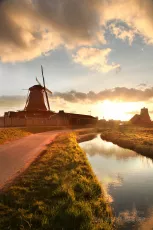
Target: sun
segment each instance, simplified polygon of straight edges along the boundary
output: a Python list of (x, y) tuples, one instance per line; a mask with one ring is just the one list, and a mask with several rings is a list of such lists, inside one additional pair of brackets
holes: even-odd
[(107, 100), (103, 101), (103, 102), (96, 105), (97, 114), (99, 114), (99, 118), (101, 119), (103, 118), (107, 120), (113, 119), (116, 120), (120, 120), (125, 121), (130, 120), (134, 113), (139, 112), (142, 107), (144, 107), (144, 104), (139, 102), (116, 102)]

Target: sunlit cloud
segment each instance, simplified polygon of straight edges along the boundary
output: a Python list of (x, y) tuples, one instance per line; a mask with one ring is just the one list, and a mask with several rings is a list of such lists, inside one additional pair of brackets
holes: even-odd
[(108, 48), (106, 49), (88, 48), (82, 48), (77, 51), (76, 55), (73, 56), (75, 62), (78, 63), (79, 63), (92, 69), (100, 72), (108, 72), (114, 69), (120, 69), (120, 65), (119, 64), (111, 63), (113, 64), (108, 64), (108, 55), (109, 55), (111, 51), (112, 50)]
[[(141, 89), (136, 88), (116, 87), (117, 88), (107, 89), (103, 90), (97, 93), (98, 92), (91, 91), (86, 93), (73, 90), (68, 92), (53, 92), (53, 96), (49, 96), (49, 100), (51, 105), (51, 109), (54, 111), (65, 110), (66, 112), (70, 112), (88, 114), (90, 110), (93, 116), (97, 116), (100, 118), (104, 118), (108, 120), (110, 119), (123, 120), (129, 120), (135, 113), (139, 114), (141, 107), (148, 106), (150, 115), (152, 115), (153, 93), (153, 87), (149, 88)], [(0, 109), (1, 113), (5, 111), (16, 110), (20, 110), (24, 109), (25, 104), (26, 100), (26, 96), (15, 96), (5, 95), (0, 97)]]
[[(153, 26), (152, 28), (153, 18), (152, 14), (153, 8), (153, 4), (152, 0), (131, 0), (127, 1), (121, 0), (114, 1), (100, 0), (86, 0), (79, 2), (76, 0), (71, 1), (67, 0), (63, 1), (45, 0), (33, 0), (15, 0), (9, 1), (5, 0), (0, 2), (0, 58), (2, 62), (11, 62), (31, 60), (44, 54), (48, 55), (51, 51), (61, 46), (71, 49), (73, 54), (73, 49), (79, 48), (77, 53), (75, 56), (74, 61), (97, 71), (109, 72), (113, 69), (119, 69), (120, 64), (112, 63), (108, 64), (108, 55), (112, 52), (110, 48), (95, 49), (93, 47), (106, 44), (107, 42), (105, 35), (107, 28), (107, 24), (112, 23), (109, 28), (114, 35), (118, 38), (128, 42), (131, 45), (136, 35), (142, 37), (143, 41), (149, 45), (153, 43)], [(120, 24), (120, 22), (127, 25), (128, 29)], [(89, 48), (82, 48), (86, 46)]]
[(97, 142), (96, 144), (96, 141), (94, 145), (90, 145), (90, 143), (87, 147), (86, 145), (86, 151), (91, 157), (97, 155), (103, 156), (107, 158), (111, 158), (113, 157), (117, 159), (118, 160), (127, 160), (129, 158), (134, 158), (136, 157), (136, 153), (133, 151), (126, 149), (119, 148), (118, 146), (112, 144), (107, 142), (107, 145), (102, 145)]
[(142, 214), (142, 212), (139, 212), (134, 206), (133, 209), (131, 211), (127, 210), (124, 211), (119, 213), (119, 215), (116, 220), (119, 226), (121, 227), (125, 226), (123, 227), (129, 226), (125, 224), (134, 223), (135, 227), (138, 229), (142, 230), (146, 230), (146, 226), (147, 228), (147, 230), (152, 230), (153, 222), (153, 211), (152, 209), (148, 209), (147, 212), (150, 214), (146, 217), (143, 217)]
[(153, 17), (152, 13), (153, 9), (153, 4), (152, 0), (145, 0), (147, 1), (139, 0), (132, 0), (126, 1), (122, 0), (119, 0), (115, 1), (105, 1), (105, 5), (103, 13), (101, 16), (101, 23), (104, 24), (109, 21), (114, 20), (119, 20), (125, 23), (134, 31), (140, 35), (147, 44), (152, 44), (153, 42), (153, 29), (152, 25), (153, 21)]
[(56, 92), (54, 93), (54, 97), (57, 97), (62, 98), (66, 101), (73, 102), (81, 102), (81, 100), (84, 104), (84, 101), (91, 103), (96, 103), (98, 102), (107, 100), (119, 102), (138, 102), (151, 101), (153, 98), (153, 87), (143, 89), (133, 88), (120, 87), (116, 87), (114, 88), (106, 89), (101, 91), (97, 93), (93, 91), (91, 91), (87, 93), (80, 92), (72, 90), (72, 91), (60, 93), (61, 92)]
[(102, 44), (106, 42), (104, 37), (99, 30), (99, 17), (97, 11), (97, 9), (100, 3), (93, 1), (86, 0), (79, 3), (76, 1), (63, 1), (43, 0), (45, 1), (37, 0), (33, 1), (29, 0), (15, 0), (9, 1), (5, 0), (0, 3), (0, 52), (1, 60), (4, 62), (27, 61), (39, 56), (43, 53), (53, 50), (61, 45), (65, 45), (67, 47), (73, 47), (83, 45), (90, 45), (98, 42)]
[(135, 223), (135, 224), (139, 222), (141, 219), (139, 216), (139, 213), (135, 207), (133, 207), (133, 209), (131, 211), (127, 210), (120, 212), (119, 215), (116, 220), (117, 224), (121, 227), (122, 226), (126, 226), (127, 223)]
[(136, 34), (136, 31), (132, 29), (128, 29), (123, 26), (119, 26), (121, 25), (117, 26), (115, 23), (111, 23), (109, 26), (109, 29), (111, 33), (115, 35), (115, 37), (124, 41), (127, 41), (131, 46), (133, 42)]
[(153, 222), (153, 210), (151, 209), (152, 210), (148, 210), (149, 214), (147, 218), (144, 219), (146, 220), (141, 220), (138, 225), (139, 229), (142, 230), (146, 230), (146, 226), (147, 226), (147, 230), (152, 230)]

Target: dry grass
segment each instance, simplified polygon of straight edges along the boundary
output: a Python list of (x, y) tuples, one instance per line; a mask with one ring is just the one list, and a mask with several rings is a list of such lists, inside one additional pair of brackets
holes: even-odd
[(112, 224), (111, 211), (103, 195), (103, 191), (92, 170), (89, 164), (85, 153), (81, 149), (77, 143), (75, 134), (60, 135), (49, 147), (47, 151), (35, 162), (31, 165), (27, 171), (8, 190), (0, 194), (0, 229), (3, 230), (9, 229), (13, 230), (22, 229), (43, 230), (41, 229), (66, 230), (70, 229), (77, 230), (105, 230), (112, 229)]
[(113, 142), (113, 143), (125, 148), (127, 148), (135, 151), (143, 155), (148, 157), (153, 158), (153, 128), (133, 127), (132, 126), (126, 127), (122, 126), (124, 127), (119, 127), (116, 129), (103, 129), (101, 134), (101, 138), (105, 140)]
[(6, 142), (14, 140), (30, 135), (32, 133), (25, 131), (27, 130), (22, 130), (18, 128), (4, 128), (0, 129), (0, 144), (4, 144)]
[[(32, 134), (40, 133), (45, 132), (51, 131), (64, 130), (68, 129), (68, 127), (62, 126), (32, 126), (28, 127), (12, 128), (1, 128), (0, 131), (0, 145), (13, 140), (16, 140), (29, 135)], [(90, 138), (92, 134), (90, 133), (93, 133), (97, 131), (95, 128), (81, 128), (83, 129), (79, 129), (76, 131), (75, 132), (78, 136), (87, 134), (85, 135), (87, 136), (83, 138), (87, 138), (88, 134), (90, 135), (89, 139)]]

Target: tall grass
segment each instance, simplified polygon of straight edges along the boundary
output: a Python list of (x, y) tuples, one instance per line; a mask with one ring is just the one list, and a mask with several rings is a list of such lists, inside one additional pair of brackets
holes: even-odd
[(74, 134), (66, 134), (60, 136), (50, 145), (45, 153), (35, 162), (27, 170), (10, 188), (0, 194), (0, 230), (12, 229), (10, 230), (25, 229), (40, 230), (45, 229), (52, 230), (66, 230), (70, 229), (79, 230), (98, 230), (103, 229), (105, 230), (112, 229), (112, 221), (111, 210), (104, 197), (103, 191), (92, 170), (89, 164), (85, 154), (78, 145)]
[(30, 135), (31, 133), (25, 130), (21, 130), (20, 128), (3, 128), (1, 129), (0, 130), (0, 144), (4, 144), (5, 142), (14, 140)]

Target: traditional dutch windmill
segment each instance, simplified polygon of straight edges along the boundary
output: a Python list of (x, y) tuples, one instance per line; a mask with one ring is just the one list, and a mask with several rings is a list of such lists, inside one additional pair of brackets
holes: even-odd
[(48, 97), (48, 93), (51, 94), (53, 93), (48, 89), (46, 87), (44, 75), (43, 71), (43, 67), (41, 66), (42, 75), (43, 81), (43, 85), (39, 82), (37, 78), (36, 79), (37, 83), (38, 81), (38, 85), (35, 85), (29, 88), (28, 95), (26, 103), (24, 110), (24, 111), (31, 112), (41, 112), (50, 111), (50, 106)]

